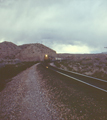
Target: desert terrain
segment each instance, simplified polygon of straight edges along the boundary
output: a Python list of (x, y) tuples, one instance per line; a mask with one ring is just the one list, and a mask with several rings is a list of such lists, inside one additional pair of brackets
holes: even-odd
[(36, 63), (44, 60), (44, 54), (48, 54), (54, 57), (64, 59), (61, 61), (54, 61), (54, 66), (67, 70), (99, 78), (107, 80), (107, 54), (55, 54), (57, 52), (41, 44), (30, 44), (19, 46), (12, 43), (6, 42), (0, 43), (0, 45), (1, 52), (0, 50), (0, 81), (4, 87), (0, 91), (0, 116), (0, 120), (53, 120), (107, 120), (107, 99), (106, 94), (101, 92), (102, 91), (97, 92), (94, 90), (74, 81), (69, 81), (69, 79), (63, 77), (42, 66), (41, 63)]
[(63, 55), (59, 54), (58, 57), (67, 58), (68, 60), (61, 61), (55, 62), (55, 64), (56, 66), (61, 68), (67, 70), (80, 73), (83, 74), (95, 77), (107, 80), (107, 54), (70, 54), (66, 55), (66, 54)]

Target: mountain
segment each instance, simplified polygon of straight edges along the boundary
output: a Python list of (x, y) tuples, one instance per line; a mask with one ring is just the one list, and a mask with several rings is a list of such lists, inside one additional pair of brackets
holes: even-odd
[(21, 50), (21, 48), (11, 42), (5, 42), (7, 41), (0, 43), (0, 58), (7, 59), (14, 59), (16, 54)]
[(22, 61), (38, 61), (36, 60), (41, 61), (44, 59), (44, 55), (47, 54), (48, 54), (54, 57), (55, 55), (56, 57), (56, 51), (53, 50), (47, 47), (42, 44), (37, 43), (33, 44), (26, 44), (19, 46), (16, 45), (11, 42), (5, 42), (7, 41), (0, 43), (0, 59), (16, 59), (16, 58), (21, 60)]
[(36, 61), (34, 60), (42, 61), (44, 59), (44, 55), (47, 54), (52, 56), (56, 56), (56, 51), (53, 50), (47, 47), (42, 44), (37, 43), (35, 44), (28, 44), (20, 46), (18, 47), (22, 48), (22, 51), (15, 56), (21, 60), (26, 61)]

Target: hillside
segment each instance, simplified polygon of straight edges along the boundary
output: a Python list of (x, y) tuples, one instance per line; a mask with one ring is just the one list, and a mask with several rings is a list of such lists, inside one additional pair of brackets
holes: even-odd
[(19, 46), (16, 45), (11, 42), (5, 42), (7, 41), (0, 43), (0, 59), (20, 59), (22, 61), (42, 61), (43, 59), (45, 54), (48, 54), (52, 56), (56, 56), (56, 52), (53, 50), (47, 47), (42, 44), (37, 43), (33, 44), (26, 44)]
[(30, 44), (19, 46), (19, 47), (23, 49), (21, 52), (16, 55), (16, 58), (19, 58), (20, 60), (27, 61), (36, 61), (34, 60), (38, 61), (42, 61), (44, 59), (44, 55), (47, 54), (51, 55), (52, 56), (56, 56), (56, 52), (53, 50), (41, 44), (37, 43), (35, 44)]
[(15, 55), (20, 51), (21, 51), (21, 48), (11, 42), (5, 42), (7, 41), (0, 43), (0, 59), (15, 59)]
[(55, 63), (57, 67), (59, 67), (63, 69), (71, 71), (76, 72), (87, 75), (95, 77), (102, 79), (103, 79), (107, 80), (107, 54), (70, 54), (72, 55), (68, 54), (70, 55), (64, 54), (59, 54), (60, 57), (64, 57), (64, 55), (67, 59), (68, 57), (68, 60), (60, 62), (57, 62)]

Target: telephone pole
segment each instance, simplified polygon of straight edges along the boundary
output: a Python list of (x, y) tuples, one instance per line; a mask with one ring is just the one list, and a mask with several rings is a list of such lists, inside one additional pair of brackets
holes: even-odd
[[(107, 49), (107, 47), (103, 47), (106, 49)], [(105, 52), (106, 54), (107, 52), (107, 51)]]

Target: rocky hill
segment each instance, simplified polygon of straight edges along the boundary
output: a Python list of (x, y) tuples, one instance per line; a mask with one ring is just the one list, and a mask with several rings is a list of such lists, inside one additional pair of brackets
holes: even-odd
[(16, 59), (16, 58), (21, 60), (22, 61), (42, 61), (44, 59), (44, 55), (47, 54), (51, 55), (52, 56), (56, 56), (56, 51), (53, 50), (47, 47), (42, 44), (37, 43), (33, 44), (26, 44), (19, 46), (16, 45), (10, 42), (5, 42), (7, 41), (0, 43), (0, 59)]
[(20, 51), (21, 51), (21, 48), (11, 42), (5, 42), (7, 41), (0, 43), (0, 59), (15, 59), (15, 55)]
[(19, 47), (23, 49), (21, 52), (16, 55), (16, 58), (19, 58), (20, 60), (29, 61), (36, 61), (34, 60), (38, 61), (42, 61), (44, 59), (44, 55), (47, 54), (51, 55), (52, 56), (56, 56), (56, 52), (53, 50), (41, 44), (37, 43), (35, 44), (30, 44), (19, 46)]

